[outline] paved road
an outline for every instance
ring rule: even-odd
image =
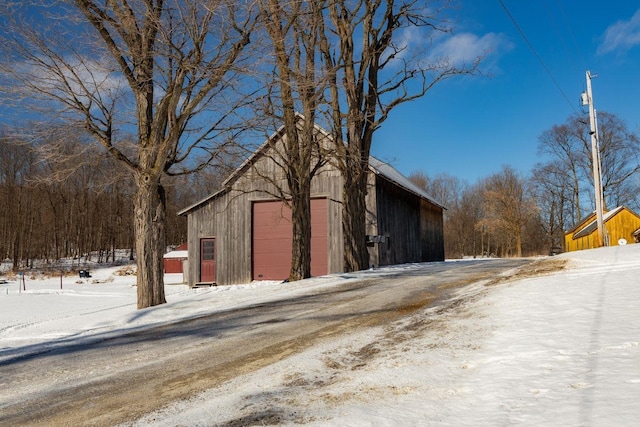
[[[238,375],[248,373],[310,347],[326,339],[361,328],[383,324],[445,299],[452,289],[496,276],[506,271],[526,264],[528,260],[493,260],[475,262],[426,264],[415,270],[382,278],[355,281],[318,293],[220,312],[195,319],[124,335],[87,345],[67,344],[46,352],[27,354],[0,362],[0,426],[31,425],[113,425],[137,418],[175,401],[216,386]]]

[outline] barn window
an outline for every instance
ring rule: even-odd
[[[202,260],[213,260],[215,259],[214,254],[214,241],[212,240],[204,240],[202,243]]]

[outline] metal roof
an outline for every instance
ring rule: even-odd
[[[390,165],[370,155],[369,160],[369,166],[372,171],[410,192],[442,208],[444,208],[444,206],[411,181]]]
[[[597,219],[594,219],[587,224],[573,235],[573,239],[576,239],[587,236],[594,232],[597,228]],[[603,215],[603,222],[608,221],[612,217],[616,215],[616,214],[624,209],[624,206],[620,206],[607,212]]]

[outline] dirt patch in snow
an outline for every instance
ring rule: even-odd
[[[569,260],[562,258],[554,258],[550,259],[544,259],[527,264],[517,269],[513,273],[498,277],[489,282],[486,286],[491,286],[523,279],[544,276],[554,274],[567,268],[569,264]]]
[[[294,372],[286,375],[280,385],[274,388],[277,392],[266,399],[262,396],[252,395],[246,400],[252,403],[243,409],[249,411],[250,415],[245,414],[230,423],[221,424],[221,426],[236,426],[235,422],[250,419],[258,425],[270,425],[271,420],[266,410],[277,408],[283,424],[304,424],[311,421],[318,422],[317,415],[325,412],[323,408],[333,408],[349,401],[383,401],[389,397],[414,393],[416,386],[394,383],[392,377],[387,384],[375,384],[357,381],[358,372],[375,370],[380,366],[402,366],[410,362],[406,358],[411,358],[413,340],[429,337],[424,348],[430,350],[456,351],[457,342],[450,339],[452,334],[470,335],[477,339],[479,334],[452,327],[450,320],[455,317],[469,315],[470,308],[483,292],[450,299],[435,307],[423,307],[414,310],[407,316],[399,317],[383,326],[380,333],[365,340],[356,333],[353,342],[346,339],[346,344],[338,345],[318,356],[323,363],[317,369]],[[467,349],[478,344],[471,338],[460,344]],[[316,414],[313,419],[307,418],[309,414]]]

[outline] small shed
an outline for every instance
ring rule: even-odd
[[[282,280],[288,277],[291,265],[292,235],[291,211],[283,199],[275,197],[283,187],[286,195],[286,179],[278,160],[282,154],[281,146],[286,139],[285,128],[281,128],[223,182],[221,190],[180,211],[179,215],[187,216],[190,267],[188,273],[188,285],[249,283],[253,280]],[[371,267],[394,264],[444,260],[443,207],[389,164],[371,157],[369,162],[368,189],[366,197],[367,211],[367,230],[362,239],[366,239]],[[342,224],[343,178],[338,169],[329,162],[318,170],[311,182],[311,275],[316,276],[344,271],[344,246]],[[317,137],[331,147],[328,133],[316,125]]]
[[[607,212],[603,216],[603,220],[606,230],[607,241],[609,246],[621,245],[636,242],[636,238],[634,234],[640,227],[640,216],[630,209],[623,206],[621,206]],[[598,247],[597,222],[595,211],[589,215],[573,228],[565,233],[565,248],[566,252],[594,248]]]
[[[173,250],[167,253],[163,256],[164,270],[165,273],[184,273],[184,268],[183,266],[188,258],[188,244],[185,243],[177,247]]]

